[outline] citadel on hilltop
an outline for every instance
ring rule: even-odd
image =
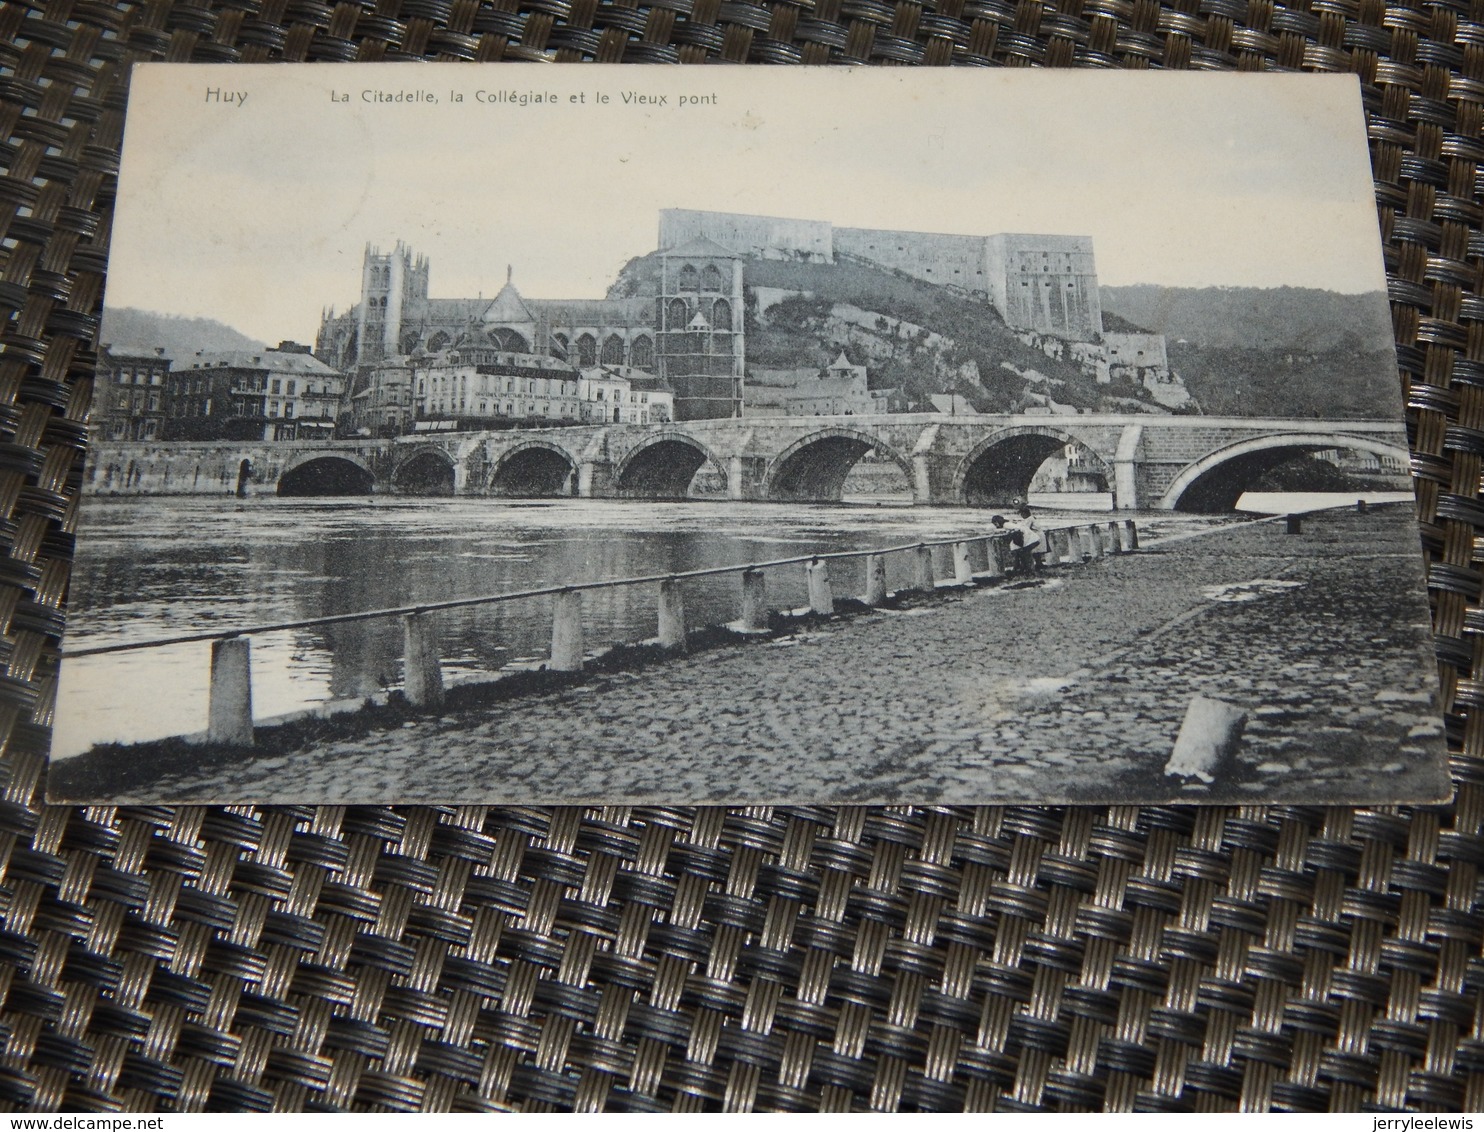
[[[494,387],[493,412],[504,413],[499,394],[517,389],[522,365],[545,375],[553,359],[580,372],[606,369],[654,379],[654,391],[672,394],[676,420],[743,416],[746,357],[745,303],[749,261],[788,261],[816,264],[859,264],[946,288],[992,306],[1011,330],[1052,357],[1073,359],[1104,383],[1119,373],[1148,384],[1168,377],[1162,336],[1105,333],[1091,237],[1033,234],[966,235],[836,227],[829,222],[668,208],[659,213],[658,270],[640,286],[616,287],[603,299],[535,299],[520,294],[510,274],[494,298],[430,298],[428,260],[399,242],[389,253],[366,247],[359,300],[347,313],[324,312],[315,354],[342,372],[367,375],[357,389],[363,400],[375,400],[375,371],[402,360],[415,373],[419,358],[454,355],[463,366],[503,365],[514,381]]]
[[[710,239],[749,258],[824,263],[863,261],[925,281],[975,295],[989,301],[1011,328],[1043,333],[1075,341],[1095,341],[1103,329],[1092,241],[1088,236],[1005,234],[982,236],[835,227],[830,222],[675,209],[660,212],[660,249],[701,238]]]

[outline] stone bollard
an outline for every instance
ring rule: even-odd
[[[1302,517],[1297,514],[1289,514],[1286,518],[1286,533],[1290,535],[1302,534]]]
[[[760,570],[745,570],[742,575],[742,585],[743,589],[742,602],[741,629],[746,632],[765,632],[769,625],[769,612],[766,596],[766,584],[764,572]]]
[[[1118,555],[1126,552],[1123,544],[1119,524],[1115,521],[1110,521],[1107,526],[1107,540],[1109,554]]]
[[[404,638],[404,666],[403,693],[408,702],[419,707],[435,708],[441,704],[444,692],[438,641],[435,628],[428,614],[414,613],[403,616]]]
[[[969,553],[969,544],[965,541],[952,543],[952,558],[955,584],[962,585],[973,585],[973,573]]]
[[[884,556],[872,554],[865,559],[865,586],[864,603],[870,606],[879,606],[885,603],[887,596],[885,561]]]
[[[246,638],[235,637],[214,641],[211,651],[207,741],[216,744],[234,746],[252,746],[254,741],[251,692],[250,641]]]
[[[1043,530],[1041,544],[1043,565],[1048,567],[1056,565],[1059,561],[1058,550],[1058,536],[1056,530]],[[1019,572],[1023,555],[1020,547],[1014,547],[1012,551],[1012,560],[1015,564],[1016,571]]]
[[[1356,500],[1356,511],[1360,514],[1366,514],[1368,507],[1367,499],[1362,498]]]
[[[1069,545],[1068,531],[1064,528],[1056,528],[1046,531],[1043,536],[1046,553],[1046,564],[1051,565],[1056,565],[1061,563],[1066,559]]]
[[[806,578],[810,612],[826,616],[833,615],[834,606],[827,561],[820,559],[815,559],[806,564]]]
[[[924,545],[920,545],[913,550],[913,569],[914,589],[924,592],[933,592],[936,584],[931,548]]]
[[[990,568],[989,536],[975,539],[969,541],[970,565],[974,574],[986,574]]]
[[[683,651],[687,648],[687,635],[683,595],[679,581],[673,577],[660,582],[658,602],[658,643],[665,648]]]
[[[986,540],[986,544],[988,563],[987,572],[991,578],[1003,578],[1008,572],[1012,556],[1013,547],[1007,535],[995,535]]]
[[[1104,550],[1100,528],[1095,524],[1091,524],[1086,527],[1086,543],[1091,559],[1098,559],[1104,557]]]
[[[554,595],[551,654],[548,666],[553,671],[578,672],[582,670],[584,659],[584,648],[582,614],[582,592],[578,590],[565,590]]]
[[[1127,552],[1138,551],[1139,545],[1137,528],[1134,519],[1124,520],[1124,547]]]
[[[1196,694],[1189,704],[1171,755],[1164,770],[1164,775],[1196,779],[1207,784],[1214,782],[1226,763],[1234,757],[1240,744],[1247,717],[1247,711],[1229,703]]]

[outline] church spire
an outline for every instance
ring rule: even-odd
[[[513,265],[508,263],[507,266],[507,284],[510,284],[513,280]]]

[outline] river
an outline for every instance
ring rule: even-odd
[[[986,532],[988,515],[978,508],[911,508],[884,502],[804,506],[761,503],[377,498],[372,500],[170,497],[89,499],[83,506],[64,650],[580,582],[657,574],[830,551],[868,549]],[[105,741],[140,741],[204,729],[210,644],[198,643],[70,660],[62,665],[52,757],[66,758]],[[400,684],[401,628],[396,617],[252,636],[254,712],[260,720],[330,700],[362,697]],[[446,676],[456,679],[544,658],[550,640],[550,598],[536,598],[437,614]],[[587,648],[651,638],[656,631],[654,585],[593,590],[584,597]],[[732,574],[684,583],[690,625],[731,622],[738,615],[739,580]],[[784,608],[807,604],[801,567],[768,571],[769,602]],[[1145,540],[1167,530],[1224,520],[1164,512],[1135,516]],[[1063,509],[1041,513],[1046,526],[1111,517],[1107,511]],[[837,595],[862,590],[861,566],[852,561],[835,569]],[[888,587],[909,585],[908,555],[888,558]]]

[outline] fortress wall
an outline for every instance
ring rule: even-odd
[[[988,257],[991,300],[1010,326],[1091,342],[1102,333],[1102,318],[1092,241],[1091,237],[1030,234],[999,234],[988,238]]]
[[[1119,366],[1140,369],[1153,368],[1168,369],[1168,363],[1165,335],[1149,333],[1110,333],[1103,335],[1107,349],[1107,357],[1110,367]]]
[[[738,254],[763,258],[801,258],[811,262],[833,262],[832,226],[830,222],[679,209],[660,210],[659,245],[660,250],[677,247],[693,239],[704,236]]]
[[[954,286],[970,291],[988,292],[987,237],[886,230],[836,228],[835,247],[839,252],[857,256],[935,284]]]

